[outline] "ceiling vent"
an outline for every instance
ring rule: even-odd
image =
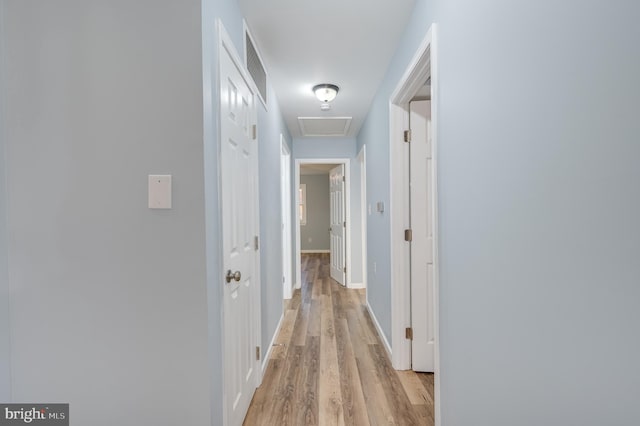
[[[253,80],[258,91],[259,96],[266,109],[267,95],[267,75],[263,63],[254,43],[245,22],[245,60],[247,69]]]
[[[302,134],[302,136],[325,136],[342,137],[347,135],[351,123],[352,117],[298,117],[299,126]]]

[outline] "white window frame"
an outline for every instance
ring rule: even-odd
[[[306,195],[307,193],[306,188],[306,184],[300,183],[298,190],[298,197],[299,201],[298,206],[298,215],[301,227],[307,224],[307,210]]]
[[[267,81],[266,88],[267,92],[269,89],[269,78],[267,70],[267,66],[255,42],[255,39],[248,26],[246,20],[243,19],[243,37],[244,63],[245,69],[248,69],[247,64],[247,38],[250,40],[262,65],[264,69],[266,81]],[[253,87],[255,93],[260,100],[265,110],[268,111],[267,103],[258,89],[250,73],[248,73],[250,77],[250,81]]]

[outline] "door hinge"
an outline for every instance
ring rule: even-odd
[[[254,249],[257,251],[259,248],[259,238],[260,237],[256,236],[254,238]]]
[[[256,360],[260,360],[261,359],[260,356],[261,355],[260,352],[260,347],[258,346],[256,346]]]
[[[411,327],[409,327],[405,329],[405,335],[406,339],[411,340],[413,340],[413,331]]]
[[[405,229],[404,234],[404,240],[409,242],[412,241],[412,230],[410,229]]]
[[[252,127],[252,131],[253,137],[251,137],[255,140],[257,137],[257,126],[255,123]]]
[[[342,181],[345,182],[346,182],[346,177],[344,176],[342,176]]]
[[[346,273],[347,271],[346,265],[344,268],[343,266],[343,272]]]
[[[405,130],[404,133],[404,142],[408,142],[407,143],[411,142],[411,130]]]
[[[343,222],[343,227],[347,228],[346,227],[346,221]]]

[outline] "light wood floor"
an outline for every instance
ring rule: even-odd
[[[433,425],[433,375],[416,373],[411,371],[394,371],[366,308],[364,290],[347,290],[329,277],[329,254],[303,255],[303,289],[296,291],[285,311],[282,326],[261,386],[256,391],[245,419],[244,425],[302,426],[308,425]]]

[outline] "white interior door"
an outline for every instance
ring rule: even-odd
[[[345,277],[346,273],[346,243],[345,236],[346,232],[345,205],[345,166],[342,164],[330,170],[329,178],[330,180],[330,274],[332,279],[345,286],[346,281]]]
[[[410,124],[411,132],[410,155],[410,187],[412,240],[411,245],[411,313],[413,333],[412,350],[412,369],[416,371],[434,372],[435,343],[434,266],[433,227],[434,219],[434,180],[432,162],[431,121],[431,101],[412,101],[410,105]]]
[[[235,54],[222,47],[220,55],[221,173],[223,244],[223,263],[225,276],[221,277],[224,288],[224,377],[226,424],[230,426],[241,425],[244,419],[258,381],[259,364],[256,360],[257,331],[256,327],[258,311],[257,298],[258,275],[256,269],[258,254],[254,238],[258,235],[257,204],[257,145],[254,139],[254,126],[256,119],[254,96],[238,67],[232,58]]]
[[[281,134],[281,193],[282,215],[282,240],[283,262],[283,297],[289,300],[292,296],[292,262],[291,239],[291,186],[290,171],[291,167],[290,154],[283,136]]]

